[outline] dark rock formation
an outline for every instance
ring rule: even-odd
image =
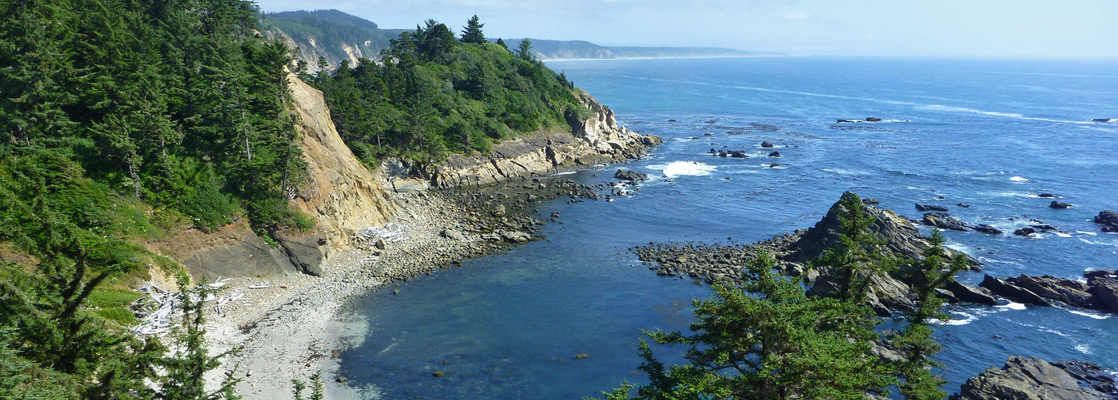
[[[1012,301],[1027,304],[1042,306],[1050,306],[1053,304],[1039,295],[1027,289],[1018,286],[999,278],[996,278],[986,274],[979,287],[985,288],[996,294]]]
[[[774,146],[771,142],[765,141],[764,140],[761,144],[761,147],[764,148],[773,148]]]
[[[962,302],[975,303],[987,305],[997,305],[998,301],[989,290],[980,287],[976,288],[953,280],[945,284],[943,289],[950,293],[958,302]]]
[[[1016,302],[1044,306],[1061,306],[1088,309],[1111,313],[1118,313],[1118,275],[1113,271],[1101,270],[1084,273],[1088,283],[1067,279],[1048,276],[1035,276],[1021,275],[1015,278],[1001,279],[987,275],[980,285],[995,294]]]
[[[1118,119],[1108,118],[1096,118],[1091,120],[1093,121],[1091,122],[1099,122],[1103,123],[1114,122]]]
[[[1113,211],[1106,210],[1101,212],[1093,219],[1096,224],[1102,225],[1102,232],[1113,232],[1118,233],[1118,214]]]
[[[942,229],[960,231],[964,231],[968,230],[968,225],[964,222],[944,213],[933,212],[924,214],[922,221],[925,225],[932,226]]]
[[[775,151],[768,154],[769,157],[781,157],[781,155],[779,152]]]
[[[1066,209],[1071,207],[1071,204],[1066,203],[1053,200],[1049,205],[1049,208],[1056,209]]]
[[[1041,193],[1037,195],[1037,197],[1042,198],[1056,198],[1057,196],[1053,194],[1049,193]]]
[[[1108,394],[1113,398],[1118,398],[1118,382],[1113,375],[1099,366],[1094,364],[1080,361],[1069,360],[1050,363],[1053,365],[1062,369],[1078,381],[1081,387],[1087,386],[1097,391]]]
[[[863,204],[868,205],[877,205],[881,202],[876,198],[863,198],[862,200]]]
[[[1003,232],[995,227],[985,224],[980,224],[972,227],[975,231],[988,234],[999,235],[1003,233]]]
[[[875,117],[868,117],[864,120],[867,122],[880,122],[882,121],[881,118]]]
[[[1105,385],[1102,380],[1090,380],[1098,378],[1107,378],[1102,373],[1090,368],[1060,367],[1069,363],[1053,364],[1037,358],[1026,358],[1012,355],[1002,369],[991,367],[978,376],[970,378],[963,384],[959,393],[950,398],[954,400],[1047,400],[1051,399],[1084,400],[1111,399],[1115,397],[1093,388],[1093,384]],[[1082,373],[1089,376],[1081,379],[1069,373],[1069,369],[1077,373]],[[1109,383],[1113,388],[1113,379]]]
[[[304,273],[315,276],[322,276],[323,272],[321,264],[325,256],[325,252],[323,248],[327,243],[326,238],[318,238],[310,236],[306,237],[296,237],[280,236],[278,241],[284,252],[288,257],[293,265],[297,267]]]
[[[1036,233],[1037,232],[1034,228],[1030,227],[1025,227],[1016,230],[1012,233],[1015,235],[1022,236],[1029,236]]]
[[[856,122],[855,120],[841,119],[837,119],[837,123],[852,123]]]
[[[773,163],[768,167],[772,168],[776,168],[780,166],[781,165],[777,163]]]
[[[648,175],[644,173],[638,171],[619,169],[615,172],[614,176],[616,179],[630,181],[644,181],[648,179]]]
[[[745,151],[739,151],[733,151],[729,152],[730,156],[733,158],[748,158],[747,153],[746,155]]]
[[[937,205],[923,205],[916,203],[915,207],[917,210],[922,212],[931,211],[946,212],[950,210],[946,207]]]

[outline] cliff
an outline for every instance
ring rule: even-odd
[[[362,229],[383,225],[392,217],[395,207],[381,183],[383,179],[363,166],[344,143],[335,128],[321,92],[311,87],[292,75],[288,87],[293,101],[291,110],[298,118],[296,128],[301,137],[301,149],[307,165],[308,180],[299,187],[291,200],[291,207],[314,217],[317,224],[307,232],[288,230],[277,233],[278,247],[270,246],[254,233],[243,220],[212,233],[204,233],[194,228],[189,228],[169,239],[148,245],[152,249],[175,258],[188,268],[195,278],[206,277],[211,280],[221,276],[245,276],[265,279],[298,273],[321,275],[323,262],[339,251],[347,248]]]
[[[457,155],[440,164],[408,167],[397,161],[386,163],[384,170],[390,174],[387,185],[399,192],[436,188],[471,187],[482,186],[505,181],[516,180],[604,163],[618,162],[639,157],[647,148],[658,145],[663,141],[657,136],[640,134],[618,125],[613,111],[599,103],[585,91],[580,91],[579,98],[582,104],[590,113],[587,119],[569,118],[571,132],[544,132],[499,143],[486,155]]]

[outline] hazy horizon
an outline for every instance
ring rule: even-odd
[[[1035,58],[1118,58],[1118,2],[1103,0],[1075,0],[1061,3],[1038,0],[1011,0],[911,2],[876,0],[853,0],[840,5],[824,0],[753,1],[713,0],[603,0],[526,0],[515,2],[489,0],[341,1],[324,8],[322,3],[293,0],[257,0],[263,12],[272,12],[334,8],[369,20],[384,28],[411,28],[431,17],[458,31],[470,15],[478,14],[488,37],[525,37],[556,40],[582,40],[609,46],[723,47],[749,51],[775,52],[793,55],[828,55]]]

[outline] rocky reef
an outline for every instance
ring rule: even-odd
[[[838,242],[841,229],[839,215],[847,211],[839,199],[829,210],[825,217],[811,228],[777,236],[769,240],[746,245],[668,244],[652,244],[632,249],[642,261],[663,276],[682,276],[702,279],[710,283],[739,284],[741,269],[762,250],[777,259],[777,267],[787,274],[804,276],[810,292],[816,293],[827,290],[834,282],[833,272],[828,270],[806,270],[806,263],[821,255]],[[869,229],[885,243],[876,251],[889,256],[911,260],[921,260],[923,250],[931,246],[930,238],[924,235],[908,220],[889,210],[883,210],[868,205],[863,209],[875,219]],[[898,272],[871,278],[869,302],[879,315],[889,315],[896,310],[907,310],[913,307],[909,284],[904,281],[905,264]],[[941,295],[953,301],[991,304],[997,301],[985,290],[956,282],[941,291]],[[972,268],[977,268],[978,262],[968,256],[968,261]],[[843,199],[855,194],[848,192],[843,194]]]
[[[1040,306],[1055,306],[1087,309],[1111,313],[1118,313],[1118,272],[1110,270],[1097,270],[1084,273],[1086,282],[1049,276],[1031,276],[1023,274],[1014,278],[1001,279],[986,275],[980,286],[990,290],[995,294],[1016,302]]]
[[[969,379],[963,384],[959,393],[951,397],[952,400],[1045,400],[1050,399],[1081,400],[1118,399],[1118,386],[1112,376],[1097,365],[1076,361],[1067,361],[1050,363],[1041,359],[1012,356],[1001,369],[991,367],[981,374]]]

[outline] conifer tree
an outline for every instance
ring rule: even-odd
[[[485,24],[480,23],[477,15],[473,15],[467,22],[467,26],[463,30],[461,37],[461,41],[464,43],[469,43],[482,44],[486,43],[486,39],[482,31],[482,28]]]

